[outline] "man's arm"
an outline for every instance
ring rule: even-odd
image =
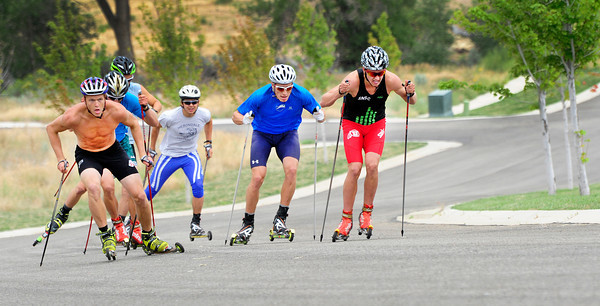
[[[159,123],[158,122],[158,117],[157,112],[153,111],[150,111],[149,103],[149,99],[144,95],[142,95],[138,96],[140,106],[143,112],[142,117],[144,121],[145,122],[149,125],[153,127],[157,127]]]
[[[407,102],[407,93],[412,93],[410,100],[411,105],[417,103],[417,98],[415,90],[415,85],[411,82],[409,85],[407,80],[403,83],[399,77],[391,72],[387,72],[386,79],[386,86],[391,89],[403,99]]]
[[[160,128],[162,128],[162,125],[159,123],[157,127],[154,129],[152,129],[151,134],[150,142],[149,146],[150,150],[156,152],[157,140],[160,132]]]
[[[207,154],[207,158],[210,159],[212,156],[212,137],[213,121],[211,118],[210,121],[206,123],[204,127],[205,137],[206,140],[204,144],[205,144],[205,149]],[[209,145],[209,148],[206,147],[206,145]]]
[[[242,114],[237,110],[235,110],[232,116],[232,121],[237,125],[242,125],[243,123],[243,121],[244,115]]]
[[[132,135],[136,144],[137,149],[140,154],[144,154],[144,156],[148,154],[147,153],[144,147],[143,142],[143,137],[141,128],[136,118],[129,112],[125,110],[126,114],[126,119],[121,123],[123,123],[129,127],[130,127]],[[149,164],[146,165],[150,166]],[[152,161],[152,159],[149,160]]]
[[[66,159],[63,152],[62,148],[62,144],[58,133],[59,133],[68,129],[64,126],[63,121],[64,115],[61,115],[54,120],[46,126],[46,129],[51,146],[54,152],[59,163],[57,166],[59,170],[64,173],[67,171],[66,164],[59,162]]]
[[[343,97],[347,94],[355,95],[358,91],[358,87],[359,83],[358,74],[355,70],[345,77],[343,81],[338,85],[331,89],[322,96],[319,104],[323,107],[328,107],[334,104],[339,98]]]
[[[142,95],[146,96],[148,98],[148,102],[151,107],[158,112],[159,112],[162,110],[162,106],[161,102],[146,90],[145,87],[140,84],[141,90]]]

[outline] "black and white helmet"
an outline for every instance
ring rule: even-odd
[[[381,47],[375,46],[369,46],[362,54],[361,59],[361,63],[364,68],[368,70],[372,70],[376,71],[379,70],[383,70],[387,68],[389,63],[389,58],[387,54]]]
[[[90,95],[97,95],[106,94],[108,87],[107,83],[101,78],[95,77],[91,77],[86,79],[81,83],[80,88],[81,93],[85,96]]]
[[[130,84],[127,80],[120,72],[116,71],[110,71],[104,78],[108,86],[108,90],[107,94],[110,98],[119,99],[123,98],[125,96],[129,89]]]
[[[193,99],[197,100],[200,98],[201,94],[199,88],[194,85],[184,85],[179,91],[179,95],[181,100],[186,99]]]
[[[296,75],[295,71],[291,66],[283,64],[279,64],[274,66],[270,70],[269,74],[269,78],[273,83],[280,84],[287,84],[292,83],[296,80]]]
[[[111,70],[117,71],[123,74],[124,75],[131,75],[135,73],[136,69],[135,63],[130,59],[124,56],[117,56],[113,61],[111,65]]]

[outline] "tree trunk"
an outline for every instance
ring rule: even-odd
[[[96,0],[104,15],[106,20],[113,30],[118,46],[118,55],[125,56],[135,62],[135,58],[131,38],[131,18],[129,0],[115,0],[116,8],[116,14],[114,14],[106,0]]]
[[[568,189],[573,189],[573,175],[572,158],[570,146],[570,128],[567,108],[565,100],[565,92],[564,87],[562,84],[562,76],[561,79],[561,85],[559,88],[561,99],[562,108],[563,124],[563,128],[565,151],[565,155],[567,171],[567,181]]]
[[[547,175],[548,193],[550,195],[556,195],[556,183],[555,174],[553,168],[552,156],[550,140],[548,126],[548,121],[546,109],[546,91],[541,89],[538,85],[538,96],[540,116],[541,121],[542,125],[542,130],[543,142],[545,154],[545,163]]]
[[[571,61],[566,63],[567,69],[567,78],[569,95],[571,114],[571,119],[574,137],[574,143],[576,151],[576,158],[578,169],[578,178],[580,195],[590,195],[590,192],[585,165],[582,160],[583,152],[583,138],[579,130],[576,98],[575,79],[574,72],[575,74],[575,64]]]

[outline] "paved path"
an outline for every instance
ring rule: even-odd
[[[0,299],[7,304],[38,304],[50,302],[65,304],[103,304],[117,301],[132,304],[273,305],[277,304],[328,305],[422,305],[441,304],[474,305],[536,304],[553,305],[595,305],[600,297],[600,224],[556,224],[505,226],[475,226],[404,224],[404,236],[399,235],[403,225],[396,220],[401,211],[402,167],[393,167],[380,173],[380,185],[376,198],[373,218],[375,234],[369,241],[353,232],[348,242],[331,243],[330,236],[339,220],[341,211],[341,188],[333,188],[323,241],[318,243],[327,192],[317,193],[316,226],[314,222],[312,197],[305,197],[293,201],[287,225],[296,229],[297,235],[293,242],[279,241],[270,242],[267,235],[276,209],[276,205],[263,205],[257,209],[255,233],[247,246],[224,246],[230,212],[203,213],[203,225],[214,232],[214,240],[187,241],[190,215],[157,220],[157,230],[163,240],[184,242],[186,253],[147,256],[137,249],[125,257],[123,249],[119,248],[117,262],[108,262],[101,252],[98,237],[91,237],[87,255],[82,255],[87,227],[64,228],[50,238],[43,267],[38,267],[43,246],[30,247],[36,235],[0,238],[5,247],[0,249]],[[458,147],[412,161],[407,165],[406,188],[406,214],[490,196],[544,190],[545,186],[539,119],[536,115],[489,119],[415,120],[410,122],[409,139],[413,141],[434,141],[460,143]],[[590,160],[587,165],[590,183],[600,182],[599,164],[600,140],[600,99],[580,104],[581,127],[588,131]],[[551,114],[550,126],[558,187],[565,186],[560,114]],[[391,119],[387,132],[388,141],[403,140],[405,127]],[[301,130],[302,138],[313,138],[314,127],[307,123]],[[328,139],[336,139],[338,123],[327,124]],[[236,209],[233,216],[232,231],[240,227],[242,212]],[[316,227],[317,241],[312,239]]]

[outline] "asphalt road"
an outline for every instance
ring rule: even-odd
[[[303,305],[483,305],[523,304],[528,305],[596,305],[600,297],[600,225],[466,226],[404,224],[404,238],[400,234],[402,224],[394,220],[401,214],[402,166],[380,173],[380,182],[373,215],[374,236],[369,240],[353,231],[348,241],[332,243],[330,236],[339,221],[341,210],[341,188],[335,188],[332,192],[323,242],[318,242],[327,192],[317,194],[317,241],[313,240],[313,197],[294,200],[287,225],[296,229],[296,237],[292,243],[285,240],[269,241],[268,234],[277,206],[262,206],[257,209],[255,233],[247,246],[224,246],[230,212],[203,214],[203,226],[213,232],[214,240],[197,239],[192,243],[187,239],[190,216],[156,220],[158,233],[167,241],[181,241],[186,248],[186,253],[146,256],[139,248],[124,256],[124,249],[118,248],[117,262],[108,262],[102,254],[98,237],[92,237],[86,255],[82,254],[88,228],[62,229],[50,239],[43,266],[39,266],[43,245],[31,247],[35,235],[0,239],[4,246],[0,251],[0,304],[105,304],[114,302],[132,304],[269,305],[280,304]],[[489,196],[542,190],[546,189],[539,115],[478,120],[412,120],[409,127],[409,141],[444,140],[462,142],[461,147],[419,159],[407,165],[406,188],[406,213]],[[580,127],[587,131],[589,160],[587,167],[590,184],[600,182],[598,170],[600,145],[600,99],[579,105]],[[566,182],[560,114],[551,114],[550,121],[553,154],[558,186],[564,189]],[[404,120],[388,123],[387,140],[404,140]],[[306,124],[300,131],[301,138],[314,138],[314,125]],[[235,210],[231,232],[240,228],[243,211]],[[335,140],[338,122],[328,123],[328,140]],[[356,209],[357,216],[362,193],[359,187]]]

